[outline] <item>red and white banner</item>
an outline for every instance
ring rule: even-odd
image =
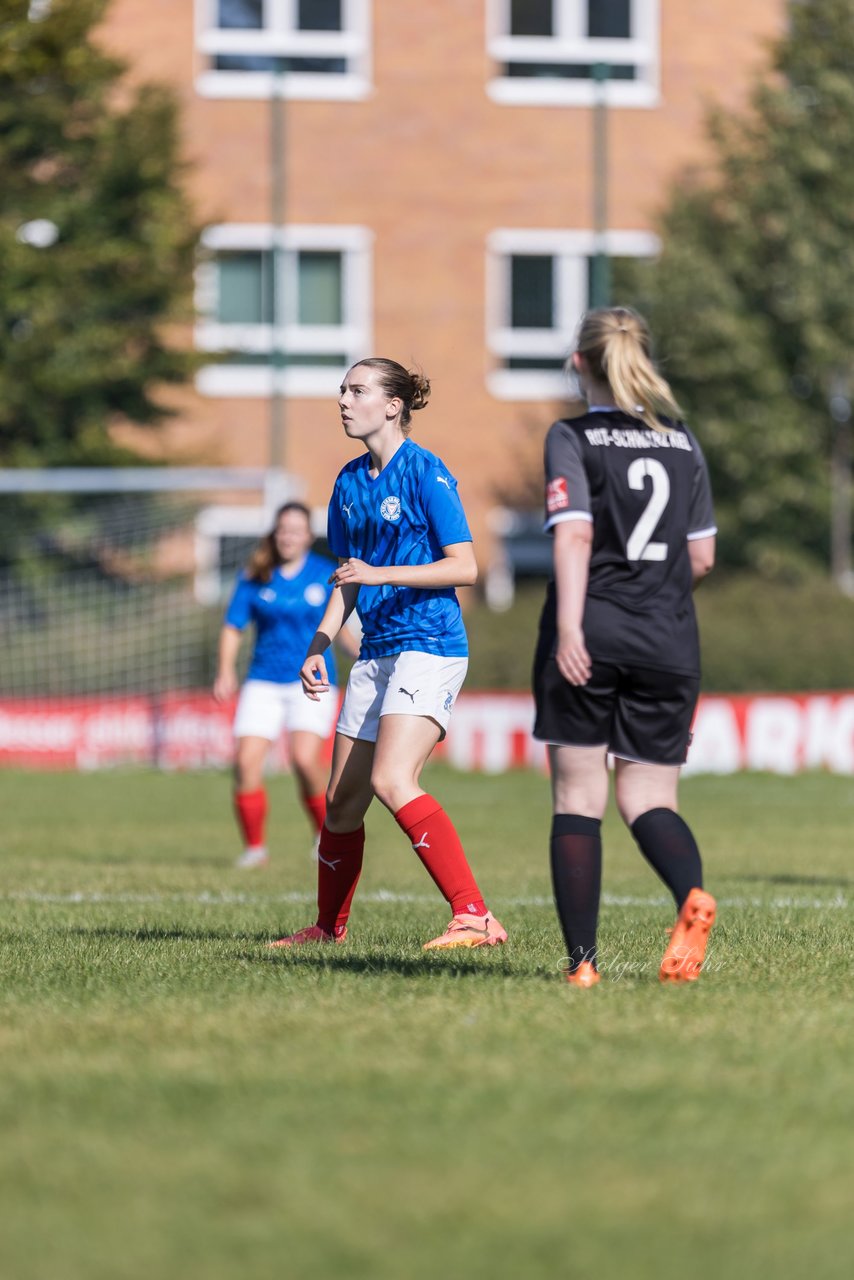
[[[791,775],[806,769],[823,769],[840,774],[854,775],[854,692],[820,694],[705,696],[700,699],[694,725],[694,734],[685,774],[730,773],[746,769]],[[523,694],[488,694],[470,693],[459,696],[443,753],[449,762],[462,769],[500,772],[513,767],[545,767],[545,747],[530,737],[533,714],[532,698]]]
[[[29,768],[95,768],[121,763],[149,763],[155,756],[154,719],[151,700],[145,697],[112,698],[79,697],[58,699],[0,699],[0,764]]]
[[[150,764],[169,769],[225,768],[232,762],[232,708],[219,707],[206,691],[188,691],[147,698],[0,699],[0,767],[89,769],[126,764]],[[710,696],[700,699],[686,773],[728,773],[749,769],[791,775],[806,769],[825,769],[833,773],[854,775],[854,691],[841,693],[792,695]],[[517,767],[545,768],[545,748],[530,737],[534,706],[528,693],[462,693],[456,705],[448,736],[436,754],[459,769],[498,773]],[[270,762],[274,770],[288,767],[285,743],[279,743]]]

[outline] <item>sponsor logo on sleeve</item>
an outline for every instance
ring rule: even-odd
[[[567,509],[570,504],[567,483],[565,477],[557,477],[548,483],[546,490],[546,502],[548,514],[552,514]]]

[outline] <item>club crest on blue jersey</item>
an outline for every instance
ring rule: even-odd
[[[327,592],[320,583],[312,583],[304,590],[304,598],[307,604],[313,607],[319,607],[325,604]]]
[[[259,598],[269,603],[275,602],[276,598],[276,594],[274,588],[266,587],[259,591]]]
[[[399,496],[389,495],[382,502],[380,508],[380,513],[385,520],[391,522],[396,522],[400,519],[401,511],[401,501]]]

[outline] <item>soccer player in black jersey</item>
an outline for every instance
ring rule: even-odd
[[[642,317],[625,307],[592,310],[583,318],[571,363],[589,407],[583,416],[553,423],[545,444],[546,528],[553,536],[554,578],[548,588],[534,664],[535,738],[548,743],[554,810],[551,838],[551,865],[556,904],[568,951],[567,981],[583,988],[599,982],[595,948],[601,883],[601,823],[608,796],[607,753],[614,755],[617,807],[643,853],[674,896],[679,914],[658,972],[662,981],[691,981],[698,978],[715,912],[715,900],[703,890],[701,857],[690,829],[677,812],[678,777],[686,756],[699,686],[699,644],[691,590],[713,567],[716,530],[707,467],[696,439],[682,422],[670,388],[651,362],[649,332]]]

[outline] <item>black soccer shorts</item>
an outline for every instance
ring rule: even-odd
[[[632,761],[661,765],[684,765],[691,737],[691,726],[699,692],[699,677],[672,673],[637,665],[593,660],[591,678],[585,686],[573,686],[561,676],[554,656],[538,657],[533,674],[536,711],[534,738],[551,744],[582,747],[605,745],[613,755]]]

